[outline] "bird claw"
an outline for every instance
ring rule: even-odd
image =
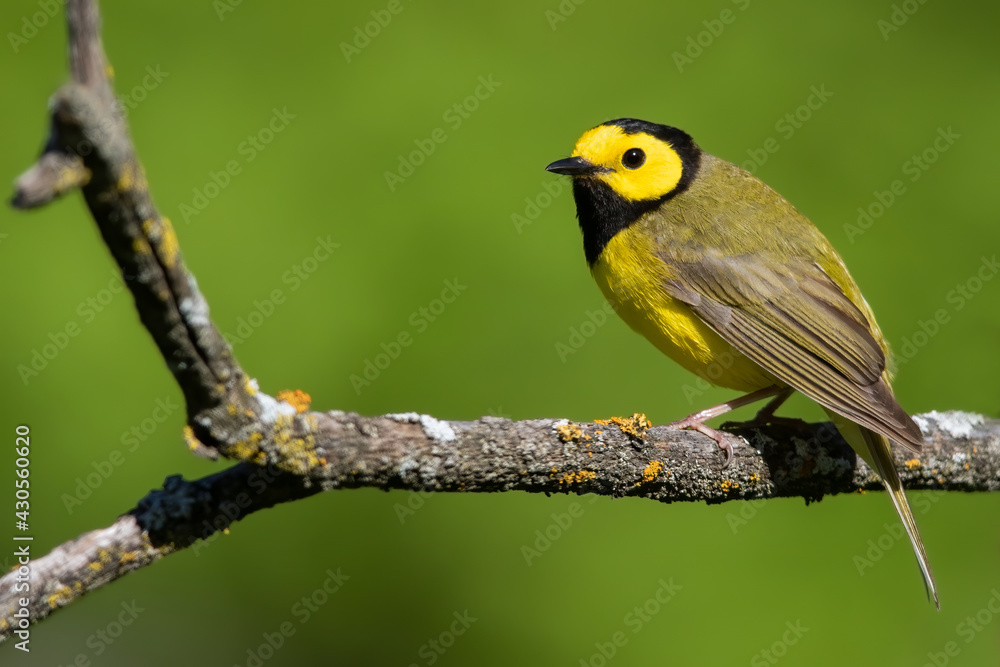
[[[703,422],[691,417],[668,424],[668,428],[679,430],[695,430],[707,436],[717,443],[719,447],[725,454],[725,458],[722,468],[728,467],[734,458],[735,450],[734,440],[738,440],[737,436],[712,429],[706,426]]]
[[[726,455],[722,468],[727,468],[734,458],[735,448],[734,444],[727,438],[728,434],[720,433],[723,437],[722,441],[718,442],[719,447]]]

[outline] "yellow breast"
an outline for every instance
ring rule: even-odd
[[[669,295],[662,286],[668,276],[666,265],[656,256],[650,235],[644,234],[641,222],[619,232],[606,246],[592,268],[592,273],[602,292],[621,318],[634,330],[643,335],[661,351],[686,369],[717,385],[747,392],[775,384],[774,378],[724,340],[709,327],[685,304]]]

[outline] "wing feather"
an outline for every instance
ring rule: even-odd
[[[707,251],[695,262],[665,258],[671,277],[665,286],[672,295],[688,304],[694,312],[730,344],[784,382],[828,408],[907,447],[918,449],[922,443],[921,431],[897,403],[884,376],[886,357],[863,312],[845,295],[843,290],[815,263],[799,260],[782,262],[761,252],[725,258],[720,253]]]

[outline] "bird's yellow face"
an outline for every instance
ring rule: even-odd
[[[573,177],[573,189],[580,226],[583,232],[585,255],[592,267],[605,246],[617,233],[687,189],[697,176],[701,161],[701,150],[688,134],[675,128],[630,118],[623,118],[607,122],[586,132],[577,142],[572,156],[549,164],[545,170]]]
[[[629,134],[619,125],[605,124],[592,129],[583,134],[576,144],[572,156],[583,160],[597,168],[585,176],[602,181],[621,197],[631,202],[655,200],[673,191],[681,180],[684,172],[684,162],[678,152],[670,143],[644,132]]]

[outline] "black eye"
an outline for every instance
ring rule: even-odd
[[[646,157],[644,151],[638,148],[632,148],[625,152],[622,158],[622,164],[629,169],[636,169],[644,164]]]

